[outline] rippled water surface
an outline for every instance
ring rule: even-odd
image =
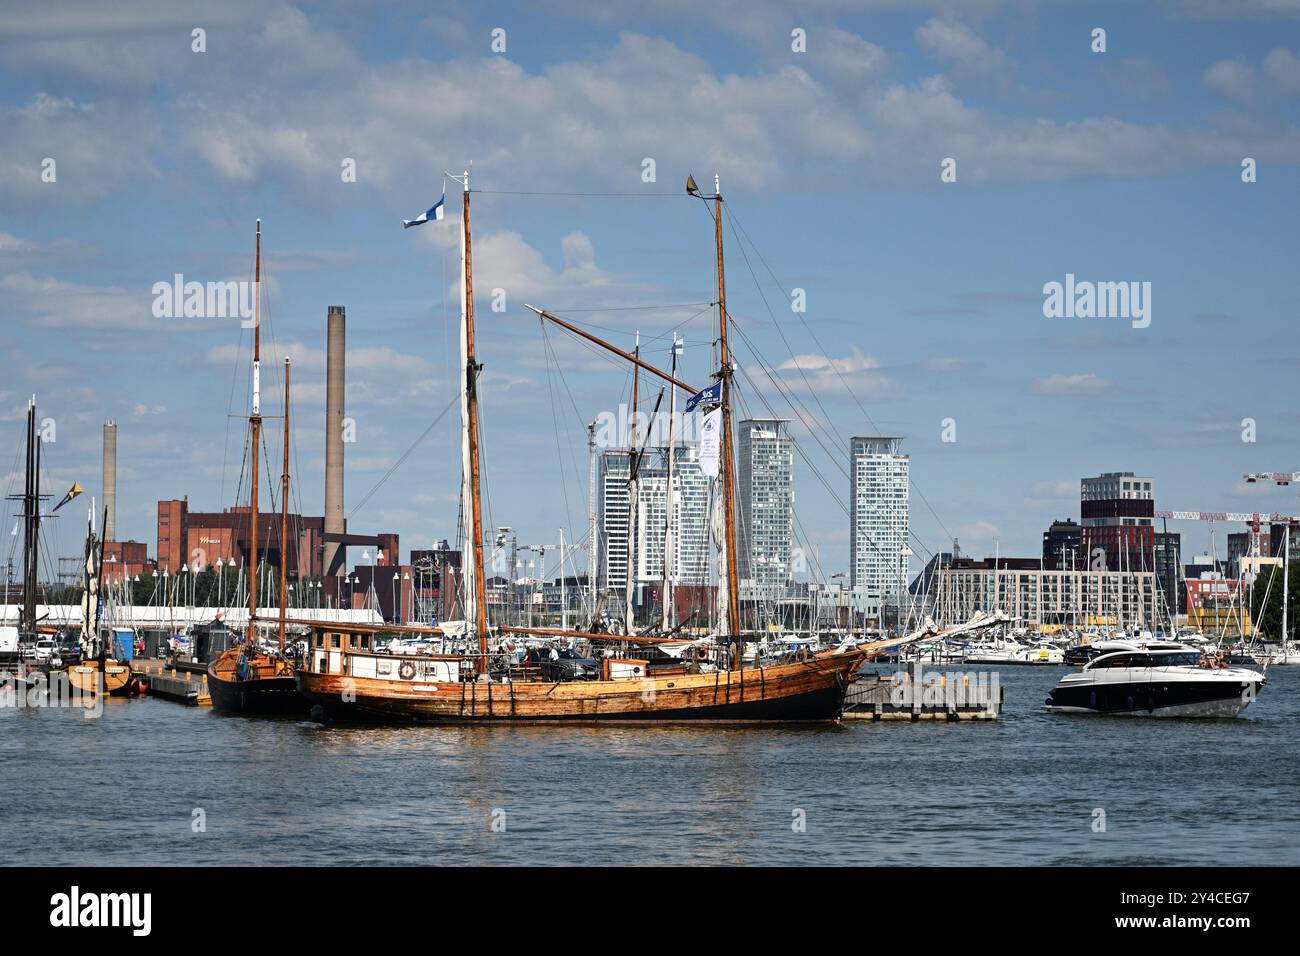
[[[1300,668],[1275,668],[1259,700],[1239,719],[1210,721],[1074,717],[1043,714],[1042,701],[1065,667],[1002,669],[1007,711],[998,723],[845,723],[843,727],[582,727],[357,728],[221,715],[160,700],[110,700],[98,720],[73,711],[0,709],[0,838],[9,862],[53,864],[337,864],[504,863],[531,864],[997,864],[1056,863],[1199,864],[1300,864]],[[195,809],[204,811],[206,833],[191,830]],[[1095,809],[1105,811],[1105,833],[1094,832]]]

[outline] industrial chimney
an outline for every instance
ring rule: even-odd
[[[344,306],[330,306],[328,310],[327,327],[326,439],[326,465],[324,529],[326,533],[343,533],[345,529],[344,504],[344,450],[343,433],[345,410],[345,343],[346,317]],[[327,541],[324,546],[324,572],[337,574],[343,567],[344,561],[336,561],[340,544]]]
[[[103,448],[102,471],[103,504],[106,510],[106,514],[103,531],[103,541],[116,541],[116,488],[117,466],[117,427],[114,421],[110,420],[103,425]]]

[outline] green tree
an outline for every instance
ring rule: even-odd
[[[1283,577],[1280,568],[1261,572],[1255,583],[1251,610],[1252,618],[1259,628],[1263,637],[1270,640],[1280,640],[1282,624]],[[1288,614],[1288,629],[1293,637],[1297,629],[1297,615],[1300,611],[1300,576],[1297,572],[1297,564],[1293,563],[1288,567],[1287,582],[1289,589]]]

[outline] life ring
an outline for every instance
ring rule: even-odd
[[[695,655],[697,660],[702,661],[707,660],[708,656],[708,650],[704,647],[701,646],[696,648]]]
[[[403,661],[399,667],[399,675],[402,679],[409,680],[415,678],[416,670],[415,664],[411,661]]]

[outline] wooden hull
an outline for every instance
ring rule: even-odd
[[[221,713],[242,714],[306,714],[310,707],[309,701],[299,693],[292,670],[286,666],[265,666],[252,668],[250,675],[241,679],[236,672],[234,663],[238,658],[237,651],[228,651],[209,664],[207,670],[208,688],[213,709]]]
[[[777,722],[830,722],[839,720],[848,684],[864,659],[862,652],[823,654],[798,663],[744,670],[743,681],[735,671],[667,676],[638,680],[488,683],[475,681],[438,683],[426,681],[361,678],[299,670],[296,676],[301,694],[336,719],[363,721],[456,723],[499,722]]]
[[[66,674],[70,683],[84,693],[90,694],[99,693],[101,688],[99,662],[95,659],[67,667]],[[129,691],[131,676],[130,665],[109,659],[105,663],[103,689],[109,696],[125,696]]]

